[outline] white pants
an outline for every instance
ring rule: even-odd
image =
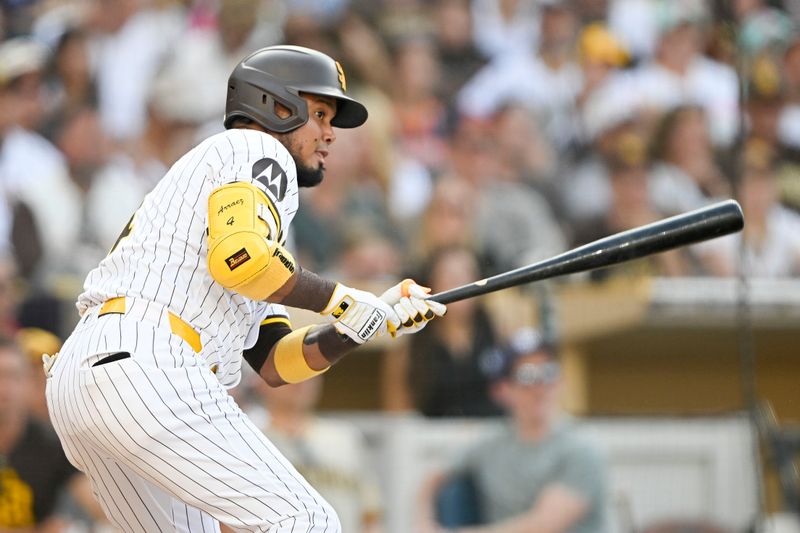
[[[337,514],[288,462],[244,414],[206,366],[169,363],[183,361],[185,353],[170,357],[170,351],[182,350],[180,340],[159,325],[116,317],[120,340],[113,346],[132,346],[124,350],[108,350],[109,338],[102,326],[107,317],[85,316],[63,347],[48,375],[47,398],[52,421],[70,461],[90,478],[94,492],[112,523],[125,532],[219,532],[219,521],[240,532],[299,533],[341,533]],[[93,363],[116,351],[130,351],[131,357],[93,367]],[[135,345],[124,340],[130,332],[136,336]]]

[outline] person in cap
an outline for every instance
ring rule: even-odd
[[[337,128],[355,128],[367,120],[367,109],[346,94],[347,80],[341,64],[319,51],[293,46],[274,46],[255,51],[236,66],[228,81],[224,132],[209,137],[178,160],[145,198],[107,257],[89,274],[76,304],[82,318],[58,355],[44,357],[50,416],[71,463],[90,477],[96,495],[113,525],[125,532],[182,531],[219,531],[221,522],[235,531],[282,533],[336,533],[342,530],[335,511],[241,411],[227,390],[239,383],[243,358],[272,387],[302,382],[326,371],[352,349],[376,337],[417,332],[446,308],[427,299],[427,290],[408,279],[379,296],[325,279],[299,266],[286,246],[287,231],[298,208],[298,188],[320,184]],[[286,305],[319,312],[329,323],[292,329]]]
[[[557,349],[535,329],[523,328],[512,334],[507,344],[488,359],[485,366],[494,379],[495,394],[507,411],[507,421],[496,435],[470,448],[449,470],[435,474],[426,481],[422,493],[421,532],[498,533],[541,531],[556,533],[603,533],[608,531],[606,462],[596,447],[579,433],[578,427],[563,414],[559,404],[559,395],[563,385]],[[469,517],[471,524],[461,524],[451,516],[446,526],[437,521],[436,498],[444,486],[457,478],[462,485],[461,494],[468,494],[478,512]]]

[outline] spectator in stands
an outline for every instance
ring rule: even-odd
[[[96,75],[98,103],[101,121],[104,131],[113,139],[121,143],[134,139],[141,133],[145,125],[148,89],[166,56],[176,43],[176,39],[184,24],[178,6],[158,6],[154,3],[141,0],[110,0],[94,3],[87,27],[93,30],[91,43]]]
[[[326,161],[326,178],[317,188],[302,190],[304,208],[299,210],[293,224],[293,235],[300,261],[309,268],[324,272],[334,268],[349,238],[346,233],[360,225],[390,238],[394,231],[387,213],[385,185],[372,157],[367,131],[357,130],[339,130],[336,134],[337,152]],[[342,213],[347,213],[348,217],[341,217]]]
[[[629,135],[644,135],[641,123],[629,106],[610,90],[606,90],[587,101],[584,110],[587,119],[585,130],[589,144],[583,152],[561,159],[562,170],[555,184],[559,191],[560,203],[564,210],[564,217],[569,224],[583,221],[589,218],[603,215],[610,207],[611,199],[610,180],[606,160],[620,138]],[[614,102],[602,101],[606,95],[613,97]]]
[[[64,299],[73,300],[81,290],[82,280],[91,267],[106,255],[143,197],[142,188],[125,176],[105,172],[109,154],[109,146],[102,130],[97,112],[91,108],[85,107],[69,112],[52,125],[53,140],[61,150],[68,165],[68,171],[29,182],[22,186],[19,195],[22,202],[31,209],[35,223],[31,237],[38,238],[43,250],[42,259],[37,266],[36,281]]]
[[[208,124],[203,124],[203,119],[208,117],[208,108],[202,94],[194,90],[190,79],[186,78],[186,72],[164,68],[156,77],[148,89],[147,116],[146,123],[140,136],[128,143],[125,151],[118,151],[112,155],[110,164],[115,174],[126,175],[126,180],[136,183],[146,191],[151,190],[177,160],[207,134],[216,133],[206,130]],[[191,99],[185,96],[190,92],[194,95]],[[213,85],[213,81],[201,85]],[[215,118],[221,115],[223,111],[219,111]]]
[[[64,157],[52,144],[34,130],[40,125],[44,110],[42,95],[42,72],[47,59],[47,53],[44,47],[25,37],[21,37],[0,42],[0,252],[11,253],[12,219],[18,215],[16,201],[21,187],[66,172]],[[27,275],[27,262],[22,261],[22,275]],[[32,250],[30,254],[35,260],[36,251]],[[29,213],[21,213],[23,217],[29,219]]]
[[[730,197],[730,186],[715,158],[715,154],[708,132],[706,113],[702,107],[694,105],[679,106],[665,114],[656,128],[653,140],[652,155],[654,162],[651,178],[650,196],[653,203],[665,214],[673,215],[701,207],[712,200]]]
[[[13,337],[17,333],[19,326],[17,319],[17,306],[19,302],[18,288],[19,280],[17,276],[18,271],[13,257],[9,256],[0,256],[0,336]]]
[[[613,0],[573,0],[573,6],[579,16],[579,20],[582,26],[589,26],[594,23],[602,23],[608,17],[609,5]]]
[[[611,205],[603,215],[585,220],[575,225],[572,246],[579,246],[606,236],[657,221],[665,216],[651,200],[649,179],[650,165],[644,140],[632,132],[616,138],[605,158],[605,163],[610,177]],[[673,250],[667,252],[608,268],[590,271],[591,279],[598,280],[620,275],[648,275],[677,276],[685,274],[688,268],[685,250]]]
[[[488,60],[486,55],[478,49],[472,37],[475,24],[471,13],[469,0],[437,0],[434,4],[433,18],[435,23],[434,36],[439,58],[441,63],[441,78],[439,88],[440,95],[445,104],[451,104],[457,92]],[[482,19],[480,25],[486,24]]]
[[[575,102],[582,84],[582,75],[574,54],[578,29],[576,16],[567,1],[551,1],[543,4],[541,14],[541,36],[538,49],[529,41],[530,51],[525,54],[500,54],[484,67],[467,83],[459,94],[457,103],[459,112],[468,118],[487,119],[508,103],[520,103],[536,112],[546,135],[559,148],[569,146],[575,138],[576,130],[572,116],[574,112]]]
[[[645,61],[653,56],[658,42],[660,9],[659,3],[651,0],[610,0],[607,12],[607,22],[610,30],[622,43],[631,55],[634,63]]]
[[[781,111],[778,127],[778,133],[781,144],[789,148],[795,152],[795,158],[800,149],[800,35],[789,44],[786,50],[781,65],[785,86],[785,104]]]
[[[602,167],[600,159],[612,138],[626,129],[639,127],[636,111],[631,106],[630,95],[624,93],[624,80],[628,78],[622,69],[629,60],[628,52],[606,27],[599,23],[592,23],[583,28],[579,34],[577,47],[582,83],[576,97],[572,120],[575,126],[575,134],[569,151],[562,152],[558,177],[554,184],[560,189],[561,200],[554,205],[561,205],[564,211],[562,217],[568,219],[579,219],[602,211],[607,208],[609,196],[607,172]]]
[[[474,224],[474,204],[473,189],[464,179],[454,174],[446,174],[439,178],[433,188],[430,200],[424,212],[414,226],[409,229],[409,256],[406,267],[410,269],[422,263],[436,251],[449,245],[459,245],[467,247],[475,247]]]
[[[348,91],[352,91],[360,98],[366,97],[369,101],[378,100],[377,104],[385,107],[387,103],[379,100],[387,100],[385,95],[391,92],[395,79],[391,58],[387,43],[378,30],[359,10],[351,9],[344,13],[341,19],[334,26],[342,58],[340,62],[348,66],[347,77]],[[375,109],[372,105],[368,105],[369,110]],[[370,120],[374,117],[371,112]]]
[[[36,531],[58,531],[64,524],[64,518],[57,515],[56,508],[60,497],[66,491],[93,517],[100,519],[103,515],[92,495],[88,480],[71,466],[50,426],[30,415],[28,391],[31,385],[31,367],[24,353],[13,341],[3,337],[0,341],[0,456],[3,460],[0,467],[0,530],[32,528],[37,527]],[[41,373],[41,366],[36,370]]]
[[[505,148],[501,150],[497,143],[512,141],[509,136],[494,136],[493,131],[485,125],[467,121],[462,121],[451,136],[449,161],[452,173],[469,186],[472,200],[472,218],[475,243],[482,259],[490,261],[491,265],[484,270],[492,274],[518,267],[560,253],[566,248],[563,234],[545,197],[523,181],[523,177],[511,161],[500,157]]]
[[[97,90],[91,66],[89,47],[89,35],[85,28],[75,25],[66,29],[59,37],[47,70],[45,74],[45,88],[47,95],[48,117],[65,113],[83,107],[97,105]]]
[[[492,134],[497,141],[498,157],[510,167],[510,172],[517,176],[520,183],[531,186],[547,199],[548,204],[554,206],[558,200],[555,196],[554,184],[558,161],[556,153],[548,139],[544,136],[534,113],[519,104],[511,104],[501,109],[494,118],[490,127]]]
[[[769,47],[778,50],[782,50],[797,30],[795,26],[785,11],[776,7],[776,3],[765,0],[739,0],[731,2],[733,13],[739,25],[737,34],[740,54],[754,56],[759,54]],[[792,4],[792,2],[784,2],[783,5]]]
[[[164,63],[159,69],[159,78],[169,78],[176,99],[182,98],[184,102],[175,102],[184,108],[191,107],[194,118],[198,123],[217,122],[224,113],[228,78],[235,65],[245,56],[261,47],[274,44],[275,35],[265,32],[260,18],[263,2],[252,0],[221,0],[213,3],[213,11],[210,15],[210,24],[196,24],[188,28],[165,58]],[[193,7],[197,11],[202,4]]]
[[[532,0],[472,0],[472,15],[474,20],[479,21],[473,28],[473,38],[480,50],[488,56],[499,58],[505,56],[523,54],[538,47],[540,28],[540,2]]]
[[[784,103],[778,119],[777,131],[779,144],[783,150],[786,157],[783,169],[779,176],[779,182],[782,202],[800,213],[800,157],[800,35],[788,45],[780,67],[783,74],[785,95]]]
[[[262,396],[268,420],[264,431],[270,440],[292,464],[322,495],[336,510],[342,525],[342,530],[351,533],[376,533],[380,530],[381,506],[379,490],[376,481],[368,475],[372,468],[367,462],[366,443],[362,434],[348,423],[318,416],[316,410],[323,387],[323,376],[302,382],[275,388],[267,386],[260,379],[256,387]]]
[[[750,63],[752,69],[747,80],[746,96],[747,134],[752,137],[758,137],[776,146],[780,140],[781,116],[786,100],[787,93],[780,68],[779,63],[765,52],[752,59]]]
[[[388,410],[406,410],[412,407],[427,417],[466,417],[500,415],[500,409],[491,397],[488,380],[482,368],[483,361],[496,345],[496,329],[480,299],[468,299],[448,305],[448,312],[439,326],[398,347],[391,353],[387,354],[384,385]],[[416,278],[422,283],[428,283],[435,293],[480,279],[480,272],[474,250],[463,246],[451,245],[435,251]]]
[[[446,115],[446,107],[437,90],[442,76],[441,63],[434,40],[424,35],[411,35],[396,44],[393,56],[394,71],[396,75],[391,95],[394,107],[394,115],[397,122],[397,141],[401,152],[419,161],[429,168],[438,169],[443,167],[446,154],[445,138],[443,134]]]
[[[15,336],[15,341],[26,356],[31,367],[31,382],[28,408],[31,416],[50,426],[50,421],[45,394],[46,376],[41,370],[42,358],[43,353],[52,354],[58,352],[61,346],[61,340],[51,332],[38,328],[30,327],[20,329]]]
[[[800,272],[800,215],[782,206],[779,202],[775,172],[780,161],[773,147],[761,139],[752,138],[746,143],[743,155],[743,173],[741,177],[740,198],[746,222],[743,232],[701,243],[694,248],[706,268],[713,276],[736,276],[741,242],[744,238],[744,258],[746,271],[750,276],[776,278],[797,276]]]
[[[709,15],[707,3],[699,1],[679,2],[664,1],[659,4],[662,9],[660,20],[660,36],[653,61],[642,64],[630,77],[628,86],[618,88],[629,97],[628,104],[654,116],[683,104],[698,104],[706,110],[711,140],[715,146],[731,146],[739,126],[738,83],[736,73],[732,68],[709,58],[703,54],[703,40]]]
[[[424,162],[403,151],[398,140],[398,121],[395,113],[396,107],[391,97],[405,81],[400,79],[390,52],[390,43],[378,31],[379,25],[366,17],[367,5],[357,5],[352,5],[331,28],[337,45],[332,52],[346,68],[346,78],[347,92],[364,103],[370,111],[369,120],[356,134],[360,147],[360,159],[370,167],[367,173],[385,191],[388,213],[392,225],[400,226],[411,220],[416,220],[429,200],[431,185],[431,170],[426,167]],[[390,6],[381,6],[381,12]],[[370,4],[375,9],[378,4]],[[407,20],[411,25],[414,20]]]
[[[574,120],[578,123],[574,141],[575,149],[584,149],[598,132],[589,129],[595,125],[589,123],[597,119],[588,115],[597,112],[597,99],[601,99],[601,104],[608,106],[606,101],[613,103],[614,98],[609,98],[603,93],[616,91],[624,77],[622,68],[628,65],[630,60],[629,53],[609,30],[602,23],[594,22],[582,28],[578,36],[577,49],[582,78],[582,85],[576,97],[576,114]],[[608,109],[601,109],[600,113],[608,113]],[[610,95],[619,99],[623,95]]]
[[[556,348],[544,341],[537,331],[526,328],[516,332],[497,355],[495,392],[508,412],[508,423],[499,434],[471,448],[449,472],[435,474],[427,480],[421,493],[419,532],[444,531],[437,522],[434,503],[436,495],[445,482],[455,476],[464,476],[471,481],[480,514],[479,525],[444,530],[459,533],[545,531],[556,533],[602,533],[608,531],[606,463],[596,448],[579,434],[577,426],[563,416],[559,408],[559,393],[562,385]]]
[[[397,241],[368,225],[357,222],[345,230],[343,245],[336,266],[336,279],[359,281],[363,284],[379,286],[389,282],[396,283],[402,268],[402,260]]]

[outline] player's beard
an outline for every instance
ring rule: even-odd
[[[324,180],[324,168],[320,164],[316,169],[307,166],[295,159],[295,161],[297,172],[297,182],[299,187],[313,187],[318,185]]]
[[[278,140],[282,143],[294,160],[297,174],[297,182],[299,187],[303,187],[310,188],[318,185],[324,180],[324,166],[321,164],[315,168],[307,165],[302,162],[299,154],[300,150],[296,143],[292,132],[289,133],[277,135]]]

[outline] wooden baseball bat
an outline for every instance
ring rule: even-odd
[[[745,223],[740,205],[732,199],[609,236],[578,247],[548,259],[432,295],[430,299],[446,304],[527,283],[609,266],[740,231]]]

